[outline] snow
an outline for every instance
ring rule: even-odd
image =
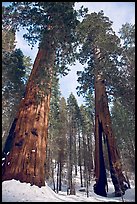
[[[54,192],[50,186],[46,183],[44,184],[46,185],[40,188],[34,185],[32,186],[28,183],[22,183],[13,179],[13,180],[6,181],[2,182],[2,202],[122,202],[122,198],[120,197],[114,197],[114,190],[113,186],[111,182],[108,182],[109,188],[108,197],[104,197],[97,195],[93,192],[93,186],[94,182],[90,184],[89,191],[89,197],[86,196],[86,192],[81,192],[79,191],[80,187],[76,186],[76,195],[67,195],[66,191],[59,191],[59,193],[58,194]],[[123,197],[125,203],[126,202],[135,202],[135,186],[133,185],[132,184],[131,189],[128,189]]]

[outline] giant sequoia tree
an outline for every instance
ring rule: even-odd
[[[94,189],[97,194],[105,196],[107,195],[105,186],[107,185],[106,171],[105,164],[103,148],[102,139],[104,135],[106,141],[108,152],[109,163],[111,176],[115,189],[115,195],[118,196],[125,192],[126,188],[123,182],[127,182],[123,174],[122,170],[122,166],[119,153],[116,146],[114,134],[112,130],[111,120],[109,110],[108,103],[108,99],[106,91],[106,86],[108,91],[112,94],[115,90],[114,83],[113,83],[118,73],[118,66],[119,64],[118,57],[120,53],[120,40],[115,34],[111,27],[112,23],[107,16],[106,18],[102,10],[98,13],[92,13],[87,15],[82,22],[78,27],[79,43],[80,41],[81,46],[79,54],[79,60],[82,64],[87,63],[84,72],[78,72],[79,78],[78,80],[81,85],[79,92],[81,93],[89,91],[93,92],[95,88],[95,168],[96,184]]]
[[[15,2],[7,9],[5,13],[6,24],[11,23],[15,29],[19,29],[20,25],[27,28],[28,32],[24,37],[32,44],[39,40],[39,48],[26,88],[25,95],[20,104],[19,110],[16,116],[14,127],[11,134],[12,134],[14,139],[9,155],[8,153],[2,170],[2,180],[16,179],[22,182],[28,182],[36,185],[40,187],[45,185],[45,173],[44,169],[47,139],[48,123],[48,118],[51,92],[52,78],[54,71],[58,73],[64,74],[67,69],[65,65],[71,63],[74,57],[73,53],[75,45],[75,27],[78,22],[76,18],[76,13],[73,8],[75,2]]]

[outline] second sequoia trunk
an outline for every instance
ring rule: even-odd
[[[112,129],[110,114],[108,104],[108,100],[106,92],[104,80],[103,80],[101,75],[97,75],[95,81],[95,111],[96,109],[95,118],[95,171],[96,181],[95,188],[94,190],[98,189],[98,194],[102,196],[102,184],[105,189],[105,182],[106,178],[103,182],[104,183],[103,185],[101,181],[100,183],[102,177],[104,176],[104,178],[106,177],[105,172],[104,160],[103,156],[102,145],[102,134],[104,134],[106,138],[107,144],[109,162],[112,181],[115,189],[115,196],[120,196],[125,193],[125,191],[128,187],[128,182],[124,176],[122,172],[122,166],[119,153],[116,146],[115,139]],[[100,174],[103,170],[104,174],[105,175]],[[104,194],[105,196],[105,192],[104,190]]]
[[[14,130],[12,134],[13,142],[10,151],[6,155],[5,161],[2,168],[2,180],[8,180],[13,179],[29,183],[34,184],[40,187],[45,185],[45,167],[44,169],[45,161],[46,150],[48,127],[48,119],[49,109],[51,90],[51,84],[52,72],[54,61],[54,53],[52,49],[48,49],[40,48],[34,63],[33,69],[31,74],[27,85],[26,90],[25,96],[20,105],[19,111],[16,118],[16,122]]]

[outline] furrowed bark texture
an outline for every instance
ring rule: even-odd
[[[15,179],[24,182],[30,183],[36,185],[40,187],[45,185],[45,168],[44,170],[45,160],[47,139],[48,127],[48,119],[50,99],[51,89],[52,67],[53,69],[54,54],[45,49],[41,48],[38,52],[37,56],[34,63],[33,69],[28,82],[26,89],[25,97],[26,98],[22,99],[17,117],[16,125],[13,133],[14,139],[10,152],[6,157],[5,163],[4,163],[2,171],[2,181],[6,180]],[[47,77],[47,80],[43,80],[44,77]],[[44,87],[44,89],[41,89],[42,84]],[[42,77],[43,75],[46,74],[46,76]],[[43,70],[45,71],[43,74]]]
[[[99,185],[99,182],[101,174],[102,168],[104,168],[104,164],[102,167],[101,165],[100,154],[104,155],[103,154],[102,149],[100,151],[100,142],[102,143],[100,136],[100,130],[105,135],[107,142],[108,154],[109,158],[110,170],[112,180],[115,190],[116,197],[117,196],[119,196],[122,189],[123,193],[124,193],[126,189],[124,183],[124,182],[128,183],[127,182],[122,172],[122,166],[119,153],[116,146],[114,134],[113,134],[111,121],[109,109],[108,104],[108,100],[105,87],[104,81],[101,76],[102,75],[97,75],[95,81],[95,111],[96,109],[95,118],[95,167],[96,185]]]

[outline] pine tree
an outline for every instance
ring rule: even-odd
[[[5,141],[7,137],[10,127],[13,121],[16,114],[18,108],[19,102],[23,96],[25,89],[25,82],[24,84],[26,78],[25,73],[28,68],[27,68],[25,63],[24,62],[24,56],[21,50],[19,49],[14,49],[16,50],[9,51],[3,50],[2,59],[2,119],[3,117],[2,123],[3,147],[4,148]]]
[[[124,164],[124,168],[125,172],[135,172],[135,129],[134,118],[133,114],[128,111],[127,110],[120,102],[117,98],[114,102],[114,104],[111,111],[112,117],[112,126],[114,130],[116,133],[117,140],[117,144],[119,148],[121,151],[121,156]],[[127,125],[125,127],[125,124],[129,124]]]
[[[128,111],[132,112],[132,113],[135,118],[135,25],[129,24],[127,23],[123,25],[119,32],[120,33],[120,37],[122,41],[122,53],[120,71],[120,77],[121,75],[119,82],[117,81],[118,82],[117,85],[119,88],[117,89],[117,93],[116,97],[118,97],[121,102],[125,107]]]
[[[64,164],[66,163],[67,159],[67,123],[68,125],[67,116],[67,106],[66,101],[64,97],[62,97],[60,101],[59,116],[59,130],[58,139],[57,143],[59,148],[58,151],[58,155],[59,171],[59,191],[63,190],[62,189],[62,175]]]
[[[55,75],[53,75],[52,83],[51,96],[50,105],[49,120],[48,135],[48,139],[46,155],[47,158],[46,163],[46,169],[45,167],[46,173],[46,179],[50,179],[49,178],[51,174],[51,170],[54,175],[54,171],[53,167],[54,165],[52,161],[53,160],[57,161],[58,148],[56,143],[57,141],[59,129],[59,103],[61,95],[59,88],[59,80],[57,76]]]
[[[73,178],[73,172],[74,164],[78,163],[77,162],[76,144],[77,127],[76,118],[76,114],[77,102],[75,97],[72,92],[67,100],[68,108],[68,189],[70,189],[70,193],[68,194],[75,194],[75,188]],[[76,173],[76,168],[75,170],[75,175]]]
[[[83,155],[84,173],[84,177],[85,185],[86,187],[88,182],[89,184],[92,175],[93,167],[93,132],[93,122],[92,124],[93,119],[89,113],[89,107],[85,107],[82,105],[80,106],[81,118],[81,134],[83,146]],[[90,112],[91,114],[91,109]]]
[[[47,179],[51,174],[51,170],[52,172],[53,176],[55,172],[55,168],[54,170],[53,165],[52,159],[57,165],[57,177],[56,188],[56,192],[61,191],[62,179],[62,173],[63,169],[66,159],[66,144],[67,124],[67,111],[65,98],[61,97],[59,89],[59,81],[57,77],[55,77],[53,78],[52,89],[52,93],[50,105],[50,109],[49,128],[48,141],[47,152],[48,150],[47,158],[46,171],[48,171]]]

